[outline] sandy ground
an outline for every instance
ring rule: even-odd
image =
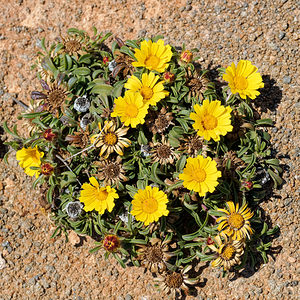
[[[280,225],[280,234],[274,241],[269,263],[261,266],[259,270],[248,270],[233,278],[221,278],[220,270],[200,269],[201,281],[196,291],[185,299],[299,299],[299,180],[299,117],[299,58],[299,2],[294,0],[254,1],[208,1],[161,1],[149,0],[145,1],[119,0],[106,1],[30,0],[1,0],[0,8],[0,125],[5,121],[11,126],[17,123],[21,133],[25,131],[24,125],[16,118],[22,109],[14,103],[13,98],[27,102],[31,91],[39,88],[39,84],[30,68],[35,56],[37,45],[42,37],[52,40],[71,27],[76,27],[92,32],[92,25],[105,32],[112,31],[114,35],[124,39],[161,34],[165,36],[165,41],[180,46],[185,43],[188,48],[199,47],[200,64],[205,68],[213,69],[219,66],[225,66],[240,59],[249,59],[258,67],[265,81],[265,88],[256,102],[257,109],[275,121],[275,127],[270,130],[277,154],[284,168],[284,186],[262,205],[269,223]],[[156,291],[152,282],[152,276],[141,268],[130,267],[124,270],[112,260],[104,261],[103,253],[89,254],[88,250],[93,247],[93,241],[83,238],[79,243],[74,236],[71,243],[65,244],[64,238],[51,239],[52,227],[46,214],[41,211],[39,192],[31,190],[31,179],[26,176],[17,164],[13,152],[10,156],[8,166],[1,160],[6,150],[2,143],[8,138],[0,126],[0,173],[0,299],[149,299],[171,299]]]

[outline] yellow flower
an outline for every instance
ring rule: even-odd
[[[209,245],[207,246],[213,250],[213,251],[217,252],[218,256],[215,260],[211,263],[212,267],[223,266],[224,270],[228,270],[233,266],[241,263],[241,258],[244,252],[244,248],[245,244],[243,240],[234,240],[234,241],[226,236],[227,235],[223,235],[221,236],[225,238],[224,243],[221,239],[220,235],[217,236],[213,238],[216,242],[216,244],[214,245]]]
[[[24,171],[27,175],[32,176],[38,177],[40,173],[40,170],[33,170],[29,168],[32,167],[40,167],[41,165],[41,159],[44,155],[44,153],[39,151],[37,147],[37,146],[34,148],[24,148],[24,147],[16,152],[16,159],[20,161],[19,164],[23,169],[24,167]]]
[[[95,177],[90,177],[89,180],[91,184],[87,183],[83,183],[79,200],[85,204],[84,211],[90,211],[95,210],[99,212],[99,214],[103,214],[107,208],[110,213],[115,205],[114,199],[119,198],[118,194],[117,194],[115,189],[110,187],[111,186],[100,187],[98,182]]]
[[[159,101],[167,96],[168,96],[169,92],[165,91],[164,88],[163,83],[164,81],[157,82],[159,79],[159,75],[155,76],[154,72],[150,72],[149,75],[147,73],[143,73],[142,76],[142,81],[140,81],[135,75],[131,76],[125,84],[124,87],[128,89],[132,92],[139,93],[143,98],[144,104],[152,105],[156,105]]]
[[[98,123],[98,125],[100,132],[101,133],[93,135],[90,139],[91,143],[94,143],[98,138],[98,142],[94,145],[101,148],[99,155],[101,156],[105,154],[107,152],[106,158],[107,157],[112,153],[115,152],[120,155],[122,156],[124,147],[128,147],[131,143],[132,142],[128,139],[123,137],[127,132],[129,128],[125,128],[123,127],[116,130],[116,124],[112,121],[105,121],[105,123],[103,131],[102,131],[101,127],[101,123]]]
[[[245,238],[247,235],[249,239],[250,237],[249,233],[251,234],[254,232],[250,226],[249,218],[250,220],[252,218],[253,214],[247,206],[247,203],[239,209],[239,204],[234,205],[234,204],[231,200],[225,204],[229,209],[229,211],[224,209],[219,209],[217,210],[223,212],[227,215],[221,217],[217,219],[217,222],[220,222],[218,229],[219,231],[223,231],[226,235],[231,236],[233,240]]]
[[[222,106],[220,101],[217,100],[209,102],[209,100],[204,100],[202,107],[198,104],[194,105],[195,114],[193,111],[190,115],[190,118],[196,122],[193,125],[194,129],[197,130],[197,134],[205,139],[209,141],[211,138],[215,141],[219,141],[221,135],[226,135],[226,133],[232,131],[233,127],[232,127],[230,118],[231,116],[230,114],[232,110],[229,106],[227,107]]]
[[[247,96],[252,99],[254,99],[260,94],[257,89],[265,87],[261,77],[260,73],[257,73],[258,68],[251,64],[251,62],[247,60],[240,60],[236,68],[234,63],[231,64],[231,66],[227,67],[226,72],[223,76],[223,79],[228,82],[231,90],[232,94],[238,93],[242,99],[246,99]]]
[[[126,90],[124,98],[119,96],[115,101],[115,105],[114,110],[111,114],[112,117],[120,117],[121,121],[124,122],[125,126],[130,126],[134,128],[139,124],[143,124],[145,121],[144,119],[147,113],[148,109],[148,105],[144,105],[143,98],[140,94],[127,91]]]
[[[164,41],[160,39],[156,42],[152,42],[151,40],[147,41],[145,40],[141,42],[141,49],[135,49],[135,57],[138,61],[131,64],[135,67],[144,67],[150,70],[156,71],[160,73],[164,72],[167,69],[168,65],[167,63],[171,60],[172,55],[171,46],[169,45],[164,46]]]
[[[163,191],[159,191],[158,187],[152,187],[148,186],[143,190],[140,189],[134,196],[134,198],[132,201],[132,208],[131,215],[135,216],[136,220],[144,222],[145,225],[149,225],[151,222],[158,221],[161,216],[167,216],[169,212],[167,209],[167,204],[168,200],[167,196]]]
[[[209,157],[205,158],[199,155],[195,158],[188,157],[186,166],[184,169],[182,174],[179,174],[179,179],[183,180],[183,186],[189,189],[199,193],[200,196],[204,196],[208,192],[213,192],[218,184],[217,178],[221,177],[221,172],[217,170],[216,162]]]

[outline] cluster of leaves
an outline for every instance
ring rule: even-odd
[[[251,260],[251,264],[256,264],[260,253],[265,263],[270,245],[265,237],[276,233],[276,228],[268,229],[267,224],[262,221],[258,204],[265,196],[266,190],[273,184],[275,188],[281,184],[279,161],[272,157],[269,134],[262,127],[272,125],[271,120],[254,118],[251,102],[229,94],[227,86],[217,91],[214,83],[209,81],[206,70],[202,70],[194,63],[180,63],[180,54],[172,47],[173,55],[168,72],[174,74],[175,80],[165,84],[165,89],[169,92],[169,96],[159,102],[147,116],[145,124],[129,130],[126,136],[131,142],[130,147],[126,148],[122,157],[122,164],[128,181],[113,185],[120,196],[112,212],[101,215],[95,211],[89,212],[84,211],[76,218],[70,217],[66,210],[67,204],[78,200],[82,183],[88,182],[88,177],[98,172],[96,162],[100,160],[99,149],[90,143],[79,145],[85,135],[88,137],[99,132],[98,124],[113,119],[106,113],[112,111],[114,99],[124,94],[124,85],[131,71],[140,79],[143,69],[132,68],[129,62],[134,59],[134,49],[139,47],[141,40],[129,40],[125,42],[115,39],[109,48],[103,43],[112,35],[100,33],[95,29],[93,37],[89,37],[85,32],[75,29],[69,29],[66,38],[47,47],[43,39],[40,45],[42,50],[38,54],[37,64],[38,78],[52,83],[59,81],[69,94],[62,108],[54,113],[41,109],[31,113],[24,113],[20,116],[35,126],[28,137],[20,137],[15,126],[11,131],[4,123],[5,130],[13,136],[14,140],[8,143],[14,150],[36,146],[45,153],[43,160],[54,166],[54,172],[50,176],[41,174],[34,182],[34,187],[48,185],[46,198],[51,206],[51,217],[57,227],[53,237],[71,229],[77,233],[91,236],[98,240],[110,233],[116,234],[123,243],[118,253],[112,253],[124,267],[128,259],[138,266],[136,245],[146,245],[151,237],[169,237],[175,244],[174,255],[168,267],[175,269],[181,265],[190,264],[193,260],[208,261],[214,258],[207,246],[207,238],[217,235],[217,225],[214,217],[219,215],[217,208],[223,207],[226,201],[231,200],[237,203],[247,201],[255,215],[252,223],[255,233],[246,246],[244,264]],[[210,141],[203,141],[206,150],[196,149],[197,154],[204,154],[218,161],[222,176],[214,193],[209,193],[204,198],[184,188],[178,178],[184,167],[189,155],[185,140],[191,136],[197,136],[189,116],[195,104],[201,104],[202,99],[219,100],[225,105],[230,105],[233,111],[232,122],[234,130],[218,142]],[[139,190],[149,185],[156,185],[167,194],[169,215],[161,217],[159,222],[146,226],[141,222],[137,222],[130,213],[132,197]],[[174,152],[174,163],[161,164],[153,161],[155,143],[160,142],[163,136],[168,140]],[[163,133],[153,132],[151,115],[157,116],[164,107],[172,116],[172,120]],[[74,100],[81,96],[86,96],[90,101],[89,112],[82,113],[74,109]],[[49,128],[57,137],[52,141],[46,141],[43,134]],[[66,137],[76,134],[80,136],[78,145],[71,143]],[[189,81],[196,78],[201,79],[192,89],[189,85]],[[66,43],[74,42],[74,52],[68,50]],[[74,40],[80,43],[80,49],[76,49]],[[84,119],[89,120],[86,127],[81,124]],[[143,148],[151,149],[145,155]],[[151,38],[155,42],[161,37]],[[225,71],[221,68],[220,75]],[[120,120],[114,120],[120,125]]]

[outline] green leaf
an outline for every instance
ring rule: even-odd
[[[138,141],[139,145],[147,145],[148,143],[148,141],[143,131],[139,131]]]
[[[85,67],[80,67],[76,69],[73,72],[74,75],[81,76],[86,76],[90,74],[91,72],[89,68]]]
[[[99,94],[104,95],[109,95],[111,92],[113,88],[113,87],[104,83],[100,84],[101,83],[94,85],[94,86],[91,91],[91,93]]]
[[[91,64],[91,54],[86,54],[82,55],[78,60],[78,63],[81,63],[79,64],[83,63],[87,64]]]
[[[267,170],[267,171],[273,180],[274,182],[274,187],[276,188],[283,183],[283,181],[281,177],[270,169]]]
[[[255,126],[262,126],[266,125],[271,126],[273,125],[273,123],[272,119],[259,119],[261,120],[256,120]]]

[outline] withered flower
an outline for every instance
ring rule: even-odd
[[[33,103],[30,103],[24,113],[21,114],[23,115],[40,112],[43,110],[43,107],[40,105],[41,101],[37,101]],[[39,125],[35,123],[33,123],[34,118],[25,118],[26,122],[25,121],[25,125],[27,128],[29,133],[30,133],[34,130],[38,130],[39,129]]]
[[[90,135],[89,130],[83,130],[81,128],[79,132],[74,132],[72,135],[70,134],[66,136],[65,140],[69,142],[74,146],[82,149],[86,148],[90,142]]]
[[[171,124],[173,125],[175,124],[171,121],[173,120],[172,112],[167,112],[166,108],[164,107],[158,112],[154,112],[150,113],[148,118],[146,120],[146,124],[149,129],[149,131],[153,133],[153,134],[166,132],[166,130]]]
[[[187,70],[186,77],[186,85],[189,89],[188,98],[195,97],[200,99],[198,100],[203,100],[204,98],[203,94],[206,90],[208,87],[209,81],[205,76],[204,74],[199,74],[198,70],[196,68],[193,72],[190,68]]]
[[[217,258],[210,264],[214,267],[221,266],[223,266],[224,270],[230,270],[230,268],[241,263],[241,258],[244,253],[245,241],[243,240],[233,240],[229,238],[225,234],[223,235],[219,235],[213,238],[216,242],[216,243],[208,245],[208,247],[217,253]],[[222,236],[224,238],[224,242],[222,239]]]
[[[57,115],[59,111],[59,110],[63,111],[63,106],[67,97],[69,93],[66,88],[62,85],[61,84],[64,76],[65,75],[61,74],[58,77],[57,82],[49,83],[49,84],[44,81],[45,80],[40,80],[41,85],[45,92],[33,91],[31,94],[31,98],[34,100],[44,100],[45,111],[46,110],[53,114]]]
[[[166,265],[165,263],[173,256],[172,253],[168,252],[169,248],[168,244],[171,242],[171,239],[162,241],[161,239],[155,238],[151,238],[149,244],[145,245],[139,245],[138,244],[139,248],[137,251],[138,255],[138,260],[140,260],[145,268],[150,270],[151,272],[155,272],[155,273],[163,271],[167,270],[166,269]]]
[[[200,153],[205,157],[207,156],[207,152],[209,149],[209,147],[208,146],[204,144],[204,139],[196,134],[194,135],[190,135],[180,140],[182,141],[182,142],[179,147],[178,150],[188,154],[189,157],[195,157]]]
[[[127,55],[123,53],[118,50],[115,50],[114,55],[114,60],[116,64],[116,66],[113,70],[112,72],[112,76],[115,77],[122,71],[122,74],[124,78],[129,74],[133,74],[134,70],[134,66],[133,68],[132,63],[134,60],[134,59]]]
[[[157,275],[159,276],[154,280],[159,286],[159,290],[160,289],[166,294],[171,294],[173,300],[174,298],[175,300],[176,292],[180,293],[182,289],[187,296],[189,292],[189,287],[186,285],[194,285],[198,283],[198,279],[194,278],[189,278],[187,273],[191,270],[192,267],[193,266],[189,265],[183,268],[181,267],[179,272],[166,272],[161,275]]]
[[[83,47],[85,43],[86,36],[72,35],[68,35],[64,37],[62,36],[60,36],[61,39],[64,47],[63,50],[66,53],[70,55],[77,55],[77,56],[82,53],[83,53]]]
[[[244,121],[243,118],[244,116],[239,114],[239,113],[236,109],[232,111],[233,118],[232,124],[233,128],[231,132],[228,132],[226,136],[230,141],[234,141],[243,136],[246,132],[247,128],[253,130],[254,128],[252,124]]]
[[[178,159],[179,155],[173,151],[173,147],[171,147],[169,141],[166,141],[165,137],[163,136],[161,142],[149,143],[149,144],[152,149],[151,151],[152,155],[152,161],[154,162],[158,162],[162,165],[169,164],[167,163],[171,164],[173,163],[175,158]]]
[[[224,154],[223,158],[214,158],[214,159],[217,163],[217,167],[222,173],[224,177],[231,177],[235,178],[236,174],[235,170],[240,170],[240,169],[245,167],[246,165],[244,161],[242,159],[238,158],[236,153],[232,149]]]
[[[98,172],[97,174],[93,174],[93,176],[97,177],[100,181],[102,181],[105,186],[109,185],[110,186],[114,184],[119,185],[119,182],[123,182],[128,180],[128,179],[125,175],[125,171],[123,168],[122,164],[122,160],[120,156],[116,156],[118,157],[114,160],[109,160],[107,159],[95,162],[94,165],[98,167]]]

